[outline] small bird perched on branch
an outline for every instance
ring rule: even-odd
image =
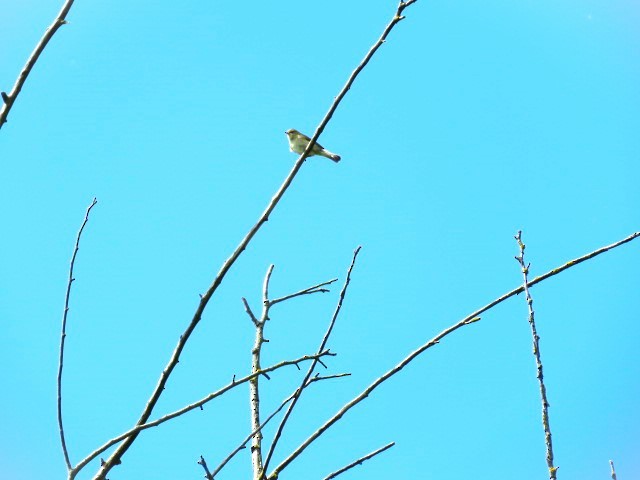
[[[302,154],[308,145],[310,141],[309,137],[294,129],[290,129],[285,132],[288,138],[290,149],[293,153]],[[319,155],[330,159],[337,163],[342,158],[338,155],[328,151],[316,142],[313,147],[309,156]]]

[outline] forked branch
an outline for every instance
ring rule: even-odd
[[[68,476],[69,480],[73,480],[80,471],[90,462],[102,453],[111,447],[134,435],[138,435],[143,430],[150,428],[155,427],[197,408],[201,407],[210,401],[222,395],[233,388],[246,383],[257,376],[262,375],[277,370],[286,366],[295,365],[321,357],[328,356],[335,356],[328,349],[318,354],[310,355],[306,355],[293,360],[284,361],[250,374],[240,379],[233,378],[231,382],[225,386],[201,399],[178,410],[163,416],[151,422],[136,426],[120,435],[110,440],[87,456],[70,471]]]
[[[477,322],[481,314],[508,299],[524,291],[524,286],[519,286],[465,317],[458,322],[446,329],[408,355],[398,364],[373,382],[361,393],[346,404],[332,417],[328,420],[311,435],[284,460],[278,465],[268,477],[271,480],[277,479],[280,472],[285,468],[330,427],[343,417],[349,410],[369,396],[377,387],[399,372],[416,358],[428,349],[437,344],[440,340],[462,327]],[[631,235],[619,241],[591,252],[568,262],[538,277],[527,283],[528,288],[594,257],[632,241],[640,236],[640,232],[636,232]]]
[[[418,0],[410,0],[405,2],[400,1],[393,19],[384,30],[382,35],[365,56],[361,62],[351,74],[344,86],[332,103],[328,111],[316,129],[306,148],[297,160],[289,173],[259,218],[229,257],[223,264],[207,291],[202,295],[198,306],[190,322],[184,332],[180,337],[168,363],[162,372],[155,388],[151,395],[136,424],[141,425],[147,421],[166,386],[168,380],[179,361],[180,356],[186,344],[202,317],[203,312],[209,301],[220,285],[228,272],[262,226],[268,221],[269,217],[280,201],[292,183],[318,139],[357,77],[369,62],[375,53],[386,40],[393,27],[403,19],[402,12]],[[123,455],[135,440],[136,435],[132,435],[123,442],[102,465],[94,480],[104,480],[108,472],[116,465],[120,463]]]
[[[297,392],[296,391],[283,401],[280,406],[267,417],[260,425],[257,429],[252,431],[220,464],[211,474],[213,477],[219,473],[237,453],[246,448],[246,444],[272,420],[294,397]],[[351,374],[345,373],[325,376],[318,375],[311,378],[303,388],[305,388],[311,384],[320,381],[348,376]]]
[[[305,386],[310,380],[314,370],[318,362],[312,362],[306,374],[301,383],[300,387],[294,392],[292,401],[284,415],[277,429],[270,447],[265,461],[263,470],[266,472],[277,445],[285,426],[303,391]],[[362,246],[358,246],[354,251],[351,263],[348,269],[344,284],[339,296],[338,302],[335,309],[328,327],[318,349],[319,352],[324,350],[335,325],[336,321],[341,310],[344,299],[351,279],[351,275],[358,255]]]

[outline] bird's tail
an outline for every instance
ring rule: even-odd
[[[339,162],[342,158],[338,155],[328,151],[329,150],[323,149],[319,152],[319,155],[323,156],[330,159],[335,162]]]

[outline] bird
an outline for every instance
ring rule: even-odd
[[[293,153],[301,154],[305,151],[310,141],[309,137],[294,129],[290,129],[285,132],[288,138],[290,149]],[[335,162],[339,162],[341,158],[340,156],[329,151],[316,142],[313,147],[309,156],[319,155],[330,159]]]

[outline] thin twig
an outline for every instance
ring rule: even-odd
[[[533,301],[529,291],[528,280],[528,276],[530,264],[526,264],[524,258],[525,249],[526,247],[521,238],[521,231],[519,231],[515,237],[520,250],[520,255],[515,257],[521,268],[523,279],[523,287],[528,310],[528,321],[530,325],[532,337],[533,351],[536,363],[537,374],[536,375],[539,382],[539,386],[542,405],[542,422],[545,435],[546,455],[546,459],[550,477],[550,480],[556,480],[558,467],[553,465],[553,458],[552,437],[549,422],[549,418],[548,409],[549,405],[546,392],[546,387],[544,383],[543,368],[539,345],[540,338],[537,333],[535,322],[535,313],[533,307]]]
[[[270,301],[270,305],[272,306],[278,303],[300,296],[316,293],[326,293],[331,290],[320,288],[324,286],[330,285],[339,279],[335,278],[330,280],[299,291],[295,293],[284,296]]]
[[[214,480],[214,476],[209,470],[206,462],[203,456],[201,454],[200,459],[197,463],[201,465],[203,468],[205,472],[205,478],[208,480]]]
[[[249,381],[257,376],[268,373],[286,366],[297,365],[303,362],[313,360],[325,356],[335,356],[328,349],[320,354],[306,355],[293,360],[284,361],[245,376],[240,379],[234,378],[230,383],[216,391],[195,402],[146,424],[138,425],[110,440],[94,451],[77,464],[68,475],[69,480],[73,480],[80,470],[99,455],[114,445],[134,435],[138,435],[143,430],[157,426],[204,405],[215,398],[220,396],[232,389]]]
[[[609,461],[611,469],[611,474],[612,480],[617,480],[617,476],[615,471],[614,464],[612,460]]]
[[[479,315],[511,297],[524,291],[524,286],[520,286],[501,296],[483,307],[468,315],[455,324],[444,330],[404,358],[400,363],[370,384],[364,391],[342,407],[335,415],[328,420],[315,432],[309,437],[275,468],[268,478],[271,480],[275,480],[280,472],[296,458],[314,441],[330,427],[342,418],[344,414],[367,397],[381,384],[400,371],[413,360],[425,351],[435,345],[443,338],[462,327],[476,322]],[[566,263],[536,278],[527,284],[530,287],[581,263],[629,242],[639,237],[640,232],[637,232],[613,244],[603,247]]]
[[[242,300],[245,307],[245,310],[248,315],[252,321],[253,324],[257,327],[259,322],[257,318],[254,314],[247,301],[243,296]]]
[[[268,416],[261,424],[258,428],[250,433],[220,464],[213,472],[212,476],[217,475],[237,453],[246,448],[246,444],[252,439],[255,434],[263,429],[270,421],[273,418],[294,398],[295,393],[284,400],[279,407]],[[351,374],[345,373],[341,374],[338,374],[326,376],[316,376],[310,379],[305,388],[312,383],[318,381],[348,376]]]
[[[198,306],[191,321],[180,338],[167,365],[163,370],[156,386],[138,420],[137,424],[144,424],[150,416],[161,395],[172,372],[178,363],[182,350],[201,319],[203,311],[228,272],[256,234],[265,223],[288,189],[310,153],[318,139],[357,77],[369,62],[373,55],[385,41],[392,28],[404,18],[401,14],[405,8],[418,0],[409,0],[400,3],[393,19],[386,28],[380,38],[367,53],[362,61],[351,74],[344,86],[332,103],[328,111],[316,129],[305,150],[300,156],[258,220],[224,263],[206,293],[202,295]],[[121,462],[121,458],[135,440],[137,436],[133,435],[120,445],[102,465],[94,480],[104,480],[106,475],[113,467]]]
[[[264,471],[266,472],[278,442],[281,436],[285,426],[303,390],[303,386],[307,384],[312,375],[317,362],[313,362],[310,366],[304,378],[301,383],[301,387],[294,393],[294,397],[278,427],[264,463]],[[323,351],[325,348],[342,306],[351,278],[351,274],[355,264],[357,256],[361,249],[359,245],[355,250],[353,254],[352,260],[347,272],[346,278],[330,323],[317,351]]]
[[[67,0],[64,4],[53,23],[49,26],[31,54],[19,75],[12,89],[9,93],[3,92],[0,94],[4,103],[0,109],[0,130],[7,121],[8,114],[16,100],[27,78],[41,54],[53,36],[60,27],[66,23],[66,17],[75,0]]]
[[[77,235],[74,249],[70,263],[68,279],[63,312],[59,353],[59,360],[57,380],[57,415],[61,444],[68,472],[72,469],[65,438],[62,414],[62,381],[64,357],[64,352],[66,336],[66,327],[68,315],[72,283],[75,279],[73,274],[76,258],[79,248],[81,237],[85,227],[88,222],[90,213],[92,209],[97,203],[95,196],[86,211],[85,216]]]
[[[395,442],[391,442],[385,446],[378,449],[360,458],[346,466],[332,473],[323,479],[326,480],[330,480],[334,478],[352,468],[359,465],[377,455],[387,450],[395,445]]]

